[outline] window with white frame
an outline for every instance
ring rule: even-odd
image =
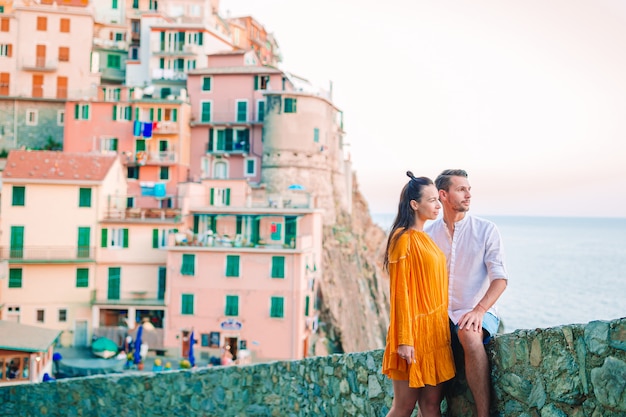
[[[118,139],[116,138],[102,138],[101,141],[101,145],[100,150],[103,151],[117,152],[118,148]]]
[[[10,44],[0,44],[0,56],[9,57],[13,56],[12,55],[12,45]]]
[[[101,246],[111,248],[128,248],[128,228],[103,228],[101,238]]]
[[[252,158],[246,158],[244,162],[244,175],[247,176],[255,176],[256,174],[256,159]]]
[[[76,104],[75,107],[75,119],[78,120],[89,120],[90,106],[89,104]]]
[[[104,101],[110,101],[117,102],[120,100],[121,96],[121,88],[103,87],[102,89],[104,97]]]
[[[57,124],[58,126],[62,126],[64,125],[65,111],[66,110],[58,110],[57,113]]]
[[[210,101],[202,101],[201,104],[201,110],[200,121],[203,122],[210,122],[211,120],[211,116],[212,102]]]
[[[246,122],[248,119],[248,101],[246,100],[237,100],[236,103],[236,121],[239,122]]]
[[[116,121],[128,121],[132,120],[132,110],[131,106],[123,105],[114,105],[113,108],[113,120]]]
[[[218,179],[226,179],[227,177],[228,170],[228,166],[227,162],[219,160],[221,161],[215,161],[213,168],[213,178]]]
[[[34,109],[27,109],[26,111],[25,124],[29,126],[33,126],[37,125],[38,119],[38,111]]]
[[[212,77],[208,76],[210,77],[203,77],[202,80],[202,91],[211,91],[212,87]]]
[[[210,205],[215,206],[230,206],[230,188],[210,188]]]

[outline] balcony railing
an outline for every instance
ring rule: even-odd
[[[128,305],[158,305],[160,306],[165,304],[163,294],[160,294],[156,291],[139,290],[131,291],[123,291],[114,294],[109,292],[108,290],[92,290],[92,304],[105,305],[119,305],[123,304]]]
[[[262,112],[254,112],[250,111],[245,114],[238,114],[234,112],[223,112],[209,114],[211,115],[198,113],[192,114],[192,124],[196,125],[201,124],[213,125],[254,124],[263,122],[265,114]]]
[[[153,134],[167,134],[178,133],[179,129],[179,125],[178,122],[168,121],[161,121],[156,124],[156,128],[153,130]]]
[[[62,261],[83,262],[90,261],[93,257],[95,253],[95,247],[61,246],[25,246],[21,248],[0,247],[0,259],[16,262],[34,262],[57,261]]]
[[[149,221],[160,220],[175,223],[181,221],[181,210],[172,208],[140,208],[115,209],[108,209],[105,215],[105,220],[119,220],[142,221]]]
[[[54,59],[47,59],[44,57],[33,57],[29,58],[23,58],[21,66],[22,70],[29,71],[43,71],[41,72],[50,71],[55,71],[58,67],[58,60]]]
[[[102,68],[101,73],[102,80],[103,79],[121,81],[125,80],[125,71],[121,69],[113,68]]]
[[[116,41],[107,39],[95,38],[94,37],[93,42],[94,46],[106,49],[122,51],[128,51],[128,46],[127,42],[123,41]]]
[[[153,69],[152,74],[152,78],[156,80],[166,80],[185,81],[187,78],[187,73],[181,70],[167,69]]]

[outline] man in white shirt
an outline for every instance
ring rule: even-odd
[[[469,182],[465,170],[443,170],[435,181],[443,209],[443,217],[426,226],[425,230],[446,255],[449,277],[449,316],[456,328],[459,341],[463,348],[466,378],[476,404],[478,417],[488,417],[490,404],[490,377],[489,364],[484,345],[498,330],[499,322],[495,304],[507,286],[508,276],[504,263],[504,252],[499,232],[495,224],[487,220],[468,215],[471,196]]]

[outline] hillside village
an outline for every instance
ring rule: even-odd
[[[218,0],[0,0],[0,156],[3,162],[0,215],[0,319],[52,330],[59,346],[84,347],[103,336],[122,346],[127,335],[135,337],[140,326],[150,350],[186,356],[193,336],[197,356],[208,358],[227,347],[236,359],[241,352],[252,362],[296,359],[336,352],[352,352],[383,347],[388,320],[387,284],[380,268],[385,232],[372,222],[346,149],[343,113],[333,102],[332,89],[324,90],[281,68],[278,41],[253,16],[220,17]],[[50,367],[52,350],[33,351],[18,345],[14,351],[0,349],[0,364],[18,363],[22,382],[34,382],[40,372],[22,372],[29,366]],[[9,382],[7,373],[0,373],[0,383]]]

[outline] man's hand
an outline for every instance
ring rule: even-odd
[[[474,309],[466,313],[460,318],[459,323],[459,330],[465,329],[466,330],[471,330],[475,332],[482,332],[482,325],[483,317],[486,311],[479,303]]]

